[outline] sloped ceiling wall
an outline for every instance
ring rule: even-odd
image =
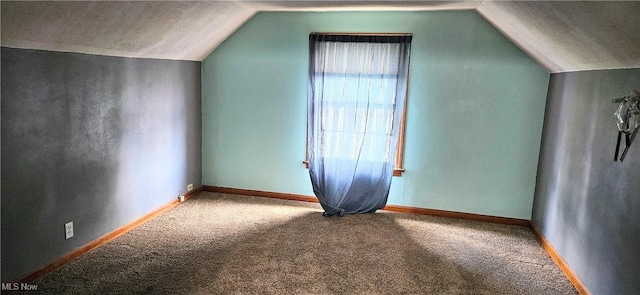
[[[584,70],[627,68],[640,68],[640,2],[599,2],[562,2],[558,1],[540,2],[490,2],[486,1],[477,7],[477,11],[527,53],[552,72],[562,72]]]
[[[227,1],[193,2],[181,1],[159,2],[63,2],[47,1],[41,2],[1,1],[1,44],[8,47],[76,52],[104,55],[185,60],[202,60],[230,35],[255,14],[261,11],[397,10],[475,10],[551,72],[640,67],[640,1],[621,2],[579,1],[568,2],[550,1],[344,1],[286,1]]]
[[[87,53],[101,55],[186,60],[202,60],[231,34],[255,14],[256,9],[244,3],[226,2],[92,2],[6,2],[1,3],[2,46],[20,48]]]

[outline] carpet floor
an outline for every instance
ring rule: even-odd
[[[294,201],[203,192],[188,201],[33,282],[41,293],[52,294],[534,294],[578,294],[573,286],[538,243],[530,229],[523,227],[382,211],[372,214],[359,214],[342,217],[323,217],[320,204]]]

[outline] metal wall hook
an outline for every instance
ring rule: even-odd
[[[624,99],[628,99],[630,103],[631,102],[640,102],[640,90],[636,89],[632,90],[633,94],[634,95],[630,95],[618,98],[612,100],[612,103],[619,103],[623,101]]]
[[[638,89],[634,89],[631,95],[611,100],[614,103],[619,103],[621,104],[615,114],[619,120],[617,122],[619,131],[617,139],[614,161],[617,161],[621,142],[622,134],[625,133],[625,148],[619,160],[623,161],[628,151],[631,144],[634,140],[640,128],[637,124],[633,128],[628,124],[632,116],[640,116],[640,92]],[[624,114],[625,118],[619,118],[622,107],[626,107]],[[621,128],[621,124],[623,124]]]

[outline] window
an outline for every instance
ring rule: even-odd
[[[411,35],[407,34],[310,34],[310,92],[323,98],[315,111],[321,122],[318,131],[324,143],[320,155],[326,158],[338,158],[348,160],[372,161],[379,160],[394,162],[394,176],[400,176],[404,170],[402,164],[403,156],[406,107],[409,49]],[[309,137],[307,143],[307,157],[304,163],[309,167]],[[347,148],[357,142],[361,144],[356,148]]]

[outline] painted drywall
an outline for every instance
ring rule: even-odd
[[[171,201],[186,190],[186,183],[201,184],[201,81],[200,62],[123,58],[4,48],[1,53],[2,185],[1,215],[2,223],[2,282],[6,282],[31,271],[96,238],[134,220]],[[65,240],[64,223],[74,221],[74,238]]]
[[[312,32],[397,32],[413,34],[406,130],[404,176],[394,178],[388,203],[392,204],[529,219],[532,206],[545,102],[549,73],[515,46],[474,11],[440,11],[436,12],[266,12],[258,14],[216,49],[203,63],[203,184],[210,185],[308,195],[313,195],[307,170],[302,163],[305,157],[308,64],[308,35]]]
[[[637,248],[640,243],[640,142],[637,138],[630,148],[624,162],[613,162],[618,131],[613,116],[618,104],[612,104],[612,99],[630,94],[633,89],[640,88],[640,69],[562,73],[551,75],[538,172],[538,178],[532,216],[532,221],[592,294],[636,294],[640,288],[640,256]]]

